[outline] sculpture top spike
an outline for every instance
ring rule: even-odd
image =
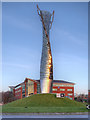
[[[40,14],[41,11],[39,7],[38,6],[37,4],[37,11],[39,16],[41,16],[41,12]]]
[[[37,10],[38,14],[41,18],[41,22],[43,18],[42,17],[42,12],[37,4]],[[53,13],[52,12],[51,17],[50,28],[51,30],[53,20],[54,18],[54,10]]]

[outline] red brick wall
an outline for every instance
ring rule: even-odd
[[[37,94],[37,84],[38,83],[34,82],[34,94]]]
[[[13,89],[13,94],[15,97],[15,89]]]
[[[57,89],[57,91],[53,91],[52,89],[52,93],[64,93],[66,95],[64,96],[68,96],[74,100],[74,91],[74,87],[61,87],[61,85],[58,89],[58,86],[53,86],[53,89]],[[60,91],[60,89],[65,89],[65,91]],[[67,91],[67,89],[72,89],[72,91]],[[72,95],[68,95],[68,93],[72,93],[73,95],[71,96]]]
[[[26,95],[26,81],[25,83],[25,97]]]
[[[22,98],[22,86],[21,88],[21,100]]]
[[[16,99],[21,99],[22,97],[22,87],[15,89],[15,95]]]

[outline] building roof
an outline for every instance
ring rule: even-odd
[[[64,83],[75,84],[75,83],[62,80],[53,80],[54,83]],[[39,82],[40,82],[40,80],[36,80]]]
[[[21,82],[23,83],[18,84],[15,86],[10,86],[8,87],[12,89],[17,87],[23,84],[25,82]]]
[[[31,81],[36,82],[40,82],[40,80],[35,80],[28,78],[26,78],[24,82],[23,82],[15,86],[10,86],[8,87],[12,89],[17,87],[23,84],[24,83],[25,83],[25,81],[30,80]],[[62,80],[53,80],[53,83],[63,83],[67,84],[65,83],[70,84],[76,84],[74,83]]]
[[[53,80],[53,82],[58,83],[70,83],[68,84],[72,83],[70,84],[75,84],[75,83],[62,80]]]
[[[24,82],[28,80],[35,82],[39,82],[38,81],[33,79],[27,78],[26,78]]]
[[[15,86],[9,86],[9,88],[13,89]]]
[[[13,86],[13,88],[15,88],[25,83],[25,81],[29,80],[35,82],[39,82],[37,81],[29,78],[25,78],[24,82],[21,83],[16,85],[17,86]],[[10,85],[9,88],[11,87]]]

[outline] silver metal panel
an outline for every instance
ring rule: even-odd
[[[41,93],[48,93],[52,92],[52,87],[53,73],[52,57],[51,53],[51,49],[48,43],[48,39],[47,39],[43,25],[42,24],[43,30],[43,39],[42,54],[41,58],[40,73],[40,79]],[[48,36],[49,36],[49,32],[50,28],[49,30],[50,24],[51,14],[49,12],[45,11],[41,11],[43,18],[45,26]]]
[[[40,17],[42,22],[43,34],[43,38],[42,53],[41,59],[40,70],[40,81],[41,93],[51,93],[52,91],[53,73],[53,68],[52,57],[50,44],[49,37],[49,31],[52,25],[54,14],[54,10],[53,13],[52,21],[51,18],[52,14],[50,12],[46,11],[41,11],[38,6],[37,4],[37,10],[38,14]]]

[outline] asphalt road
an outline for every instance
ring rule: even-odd
[[[0,120],[90,120],[90,119],[86,118],[3,118]]]
[[[4,115],[1,117],[6,118],[88,118],[88,115]]]
[[[90,119],[88,119],[88,115],[3,115],[2,118],[2,120],[53,120],[51,119],[55,120],[90,120]],[[0,117],[1,117],[1,116],[0,115]]]

